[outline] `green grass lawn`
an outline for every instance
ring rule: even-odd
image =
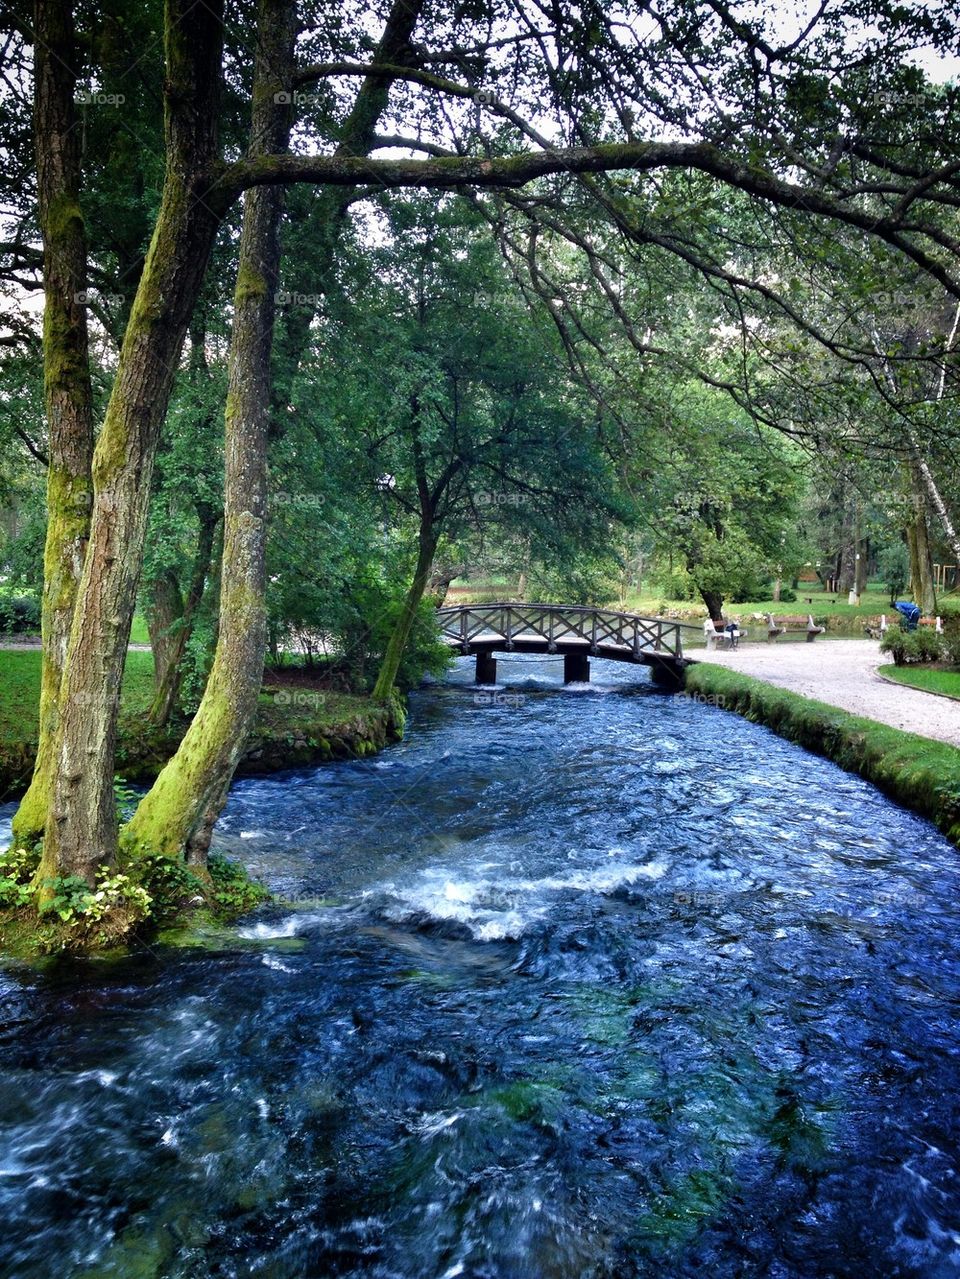
[[[944,694],[960,699],[960,668],[943,669],[918,666],[899,667],[894,665],[886,665],[879,668],[879,672],[886,677],[906,685],[930,692]]]
[[[41,654],[39,648],[0,650],[0,741],[35,741],[37,730],[37,715],[40,688]],[[122,692],[122,713],[124,717],[134,718],[144,713],[150,704],[153,690],[153,656],[147,652],[130,652],[127,657]]]
[[[134,644],[143,644],[145,645],[150,643],[146,621],[142,614],[136,613],[133,619],[129,643]]]
[[[850,605],[845,597],[825,592],[818,583],[800,583],[795,601],[775,601],[768,598],[737,603],[725,602],[724,611],[726,616],[746,618],[753,613],[771,612],[776,616],[804,616],[808,614],[855,619],[866,618],[885,613],[890,617],[894,615],[887,591],[875,584],[862,593],[860,606]],[[666,598],[645,584],[640,591],[628,593],[622,605],[618,598],[606,602],[607,607],[648,616],[656,616],[661,609],[685,611],[705,616],[705,607],[700,599],[683,601]],[[492,576],[486,579],[473,581],[457,580],[450,587],[447,604],[480,603],[512,598],[516,585],[516,579]],[[960,614],[960,595],[942,597],[938,603],[938,611],[941,616]]]
[[[724,613],[729,616],[745,617],[755,612],[763,613],[770,612],[777,616],[800,616],[812,612],[815,616],[868,617],[880,614],[895,615],[890,605],[888,593],[881,589],[870,588],[862,594],[860,606],[850,605],[845,598],[824,592],[818,584],[801,584],[796,593],[798,599],[790,602],[765,599],[737,603],[725,602]],[[644,590],[627,596],[625,611],[655,615],[662,605],[672,609],[698,609],[705,612],[701,601],[671,601]],[[960,611],[960,599],[941,601],[941,614]]]

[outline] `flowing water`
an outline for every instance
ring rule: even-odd
[[[448,683],[416,693],[407,739],[375,759],[241,782],[234,789],[218,837],[290,901],[241,924],[233,944],[187,952],[159,947],[123,961],[0,970],[0,1274],[7,1276],[359,1276],[381,1279],[563,1279],[618,1276],[956,1276],[960,1267],[960,1023],[959,855],[931,828],[853,777],[724,711],[654,691],[643,672],[596,662],[594,689],[558,689],[556,663],[500,660],[506,691],[476,694],[465,662]]]

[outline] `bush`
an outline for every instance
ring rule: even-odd
[[[39,861],[39,853],[37,849],[28,850],[20,848],[13,848],[0,858],[0,910],[17,910],[30,904],[33,895],[30,886]]]
[[[785,603],[791,603],[796,602],[798,597],[796,591],[791,588],[785,588],[781,588],[780,597],[780,602]]]
[[[935,662],[943,660],[945,653],[945,646],[942,638],[931,630],[919,629],[913,632],[889,631],[881,644],[881,651],[892,654],[895,665],[900,666]]]
[[[20,634],[35,633],[40,630],[41,620],[40,600],[36,593],[27,591],[15,591],[0,589],[0,634]]]
[[[270,894],[263,885],[251,879],[243,866],[218,854],[211,854],[208,859],[208,870],[213,889],[213,903],[218,914],[223,918],[232,919],[240,916],[269,900]]]

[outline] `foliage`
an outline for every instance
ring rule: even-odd
[[[39,864],[39,849],[12,848],[0,858],[0,910],[17,910],[27,906],[31,903],[33,895],[30,885]]]
[[[910,566],[908,550],[902,541],[897,541],[886,548],[878,560],[878,569],[888,591],[891,608],[897,599],[901,597],[908,583],[910,574]]]
[[[675,386],[669,381],[650,383],[646,392],[663,398],[664,428],[668,428],[667,454],[663,465],[642,475],[646,506],[656,507],[655,532],[660,564],[655,583],[662,593],[665,587],[682,592],[681,598],[692,598],[693,592],[739,602],[764,596],[771,576],[789,576],[803,563],[806,547],[796,534],[795,521],[804,475],[796,452],[773,432],[758,430],[745,415],[719,393],[686,382]]]
[[[0,586],[0,634],[34,634],[40,631],[40,596],[34,591],[15,590],[8,587]]]
[[[215,630],[212,616],[206,611],[196,621],[186,642],[181,667],[183,673],[180,699],[182,708],[186,714],[192,714],[200,704],[209,671],[212,664],[215,645]]]
[[[206,899],[206,886],[183,861],[158,854],[145,854],[133,864],[137,878],[152,899],[151,916],[156,924],[165,924],[181,916],[189,907],[203,904]]]
[[[149,893],[125,874],[106,871],[99,872],[94,889],[80,876],[59,876],[43,882],[50,895],[41,900],[39,908],[41,916],[54,913],[60,921],[78,932],[88,932],[96,925],[103,923],[111,913],[121,914],[124,918],[123,931],[146,919],[151,905]]]
[[[937,662],[943,659],[945,652],[944,644],[941,636],[931,629],[921,627],[912,632],[902,631],[898,628],[889,630],[881,643],[881,652],[892,654],[896,666]]]
[[[215,853],[208,858],[207,868],[212,886],[212,902],[219,916],[226,919],[237,918],[269,900],[270,894],[263,885],[251,879],[245,870],[240,864]]]
[[[138,792],[127,784],[123,778],[115,775],[114,782],[114,793],[118,819],[118,823],[122,825],[129,819],[135,809],[140,797]]]

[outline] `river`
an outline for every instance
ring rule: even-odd
[[[560,689],[556,662],[500,658],[501,692],[476,692],[464,661],[447,682],[416,692],[406,739],[376,758],[238,782],[216,835],[287,900],[240,924],[234,943],[187,951],[156,947],[123,960],[0,970],[0,1275],[39,1277],[354,1276],[370,1279],[624,1279],[650,1277],[956,1276],[960,1263],[960,1021],[959,854],[930,826],[839,769],[722,710],[655,690],[643,670],[595,662],[593,688]]]

